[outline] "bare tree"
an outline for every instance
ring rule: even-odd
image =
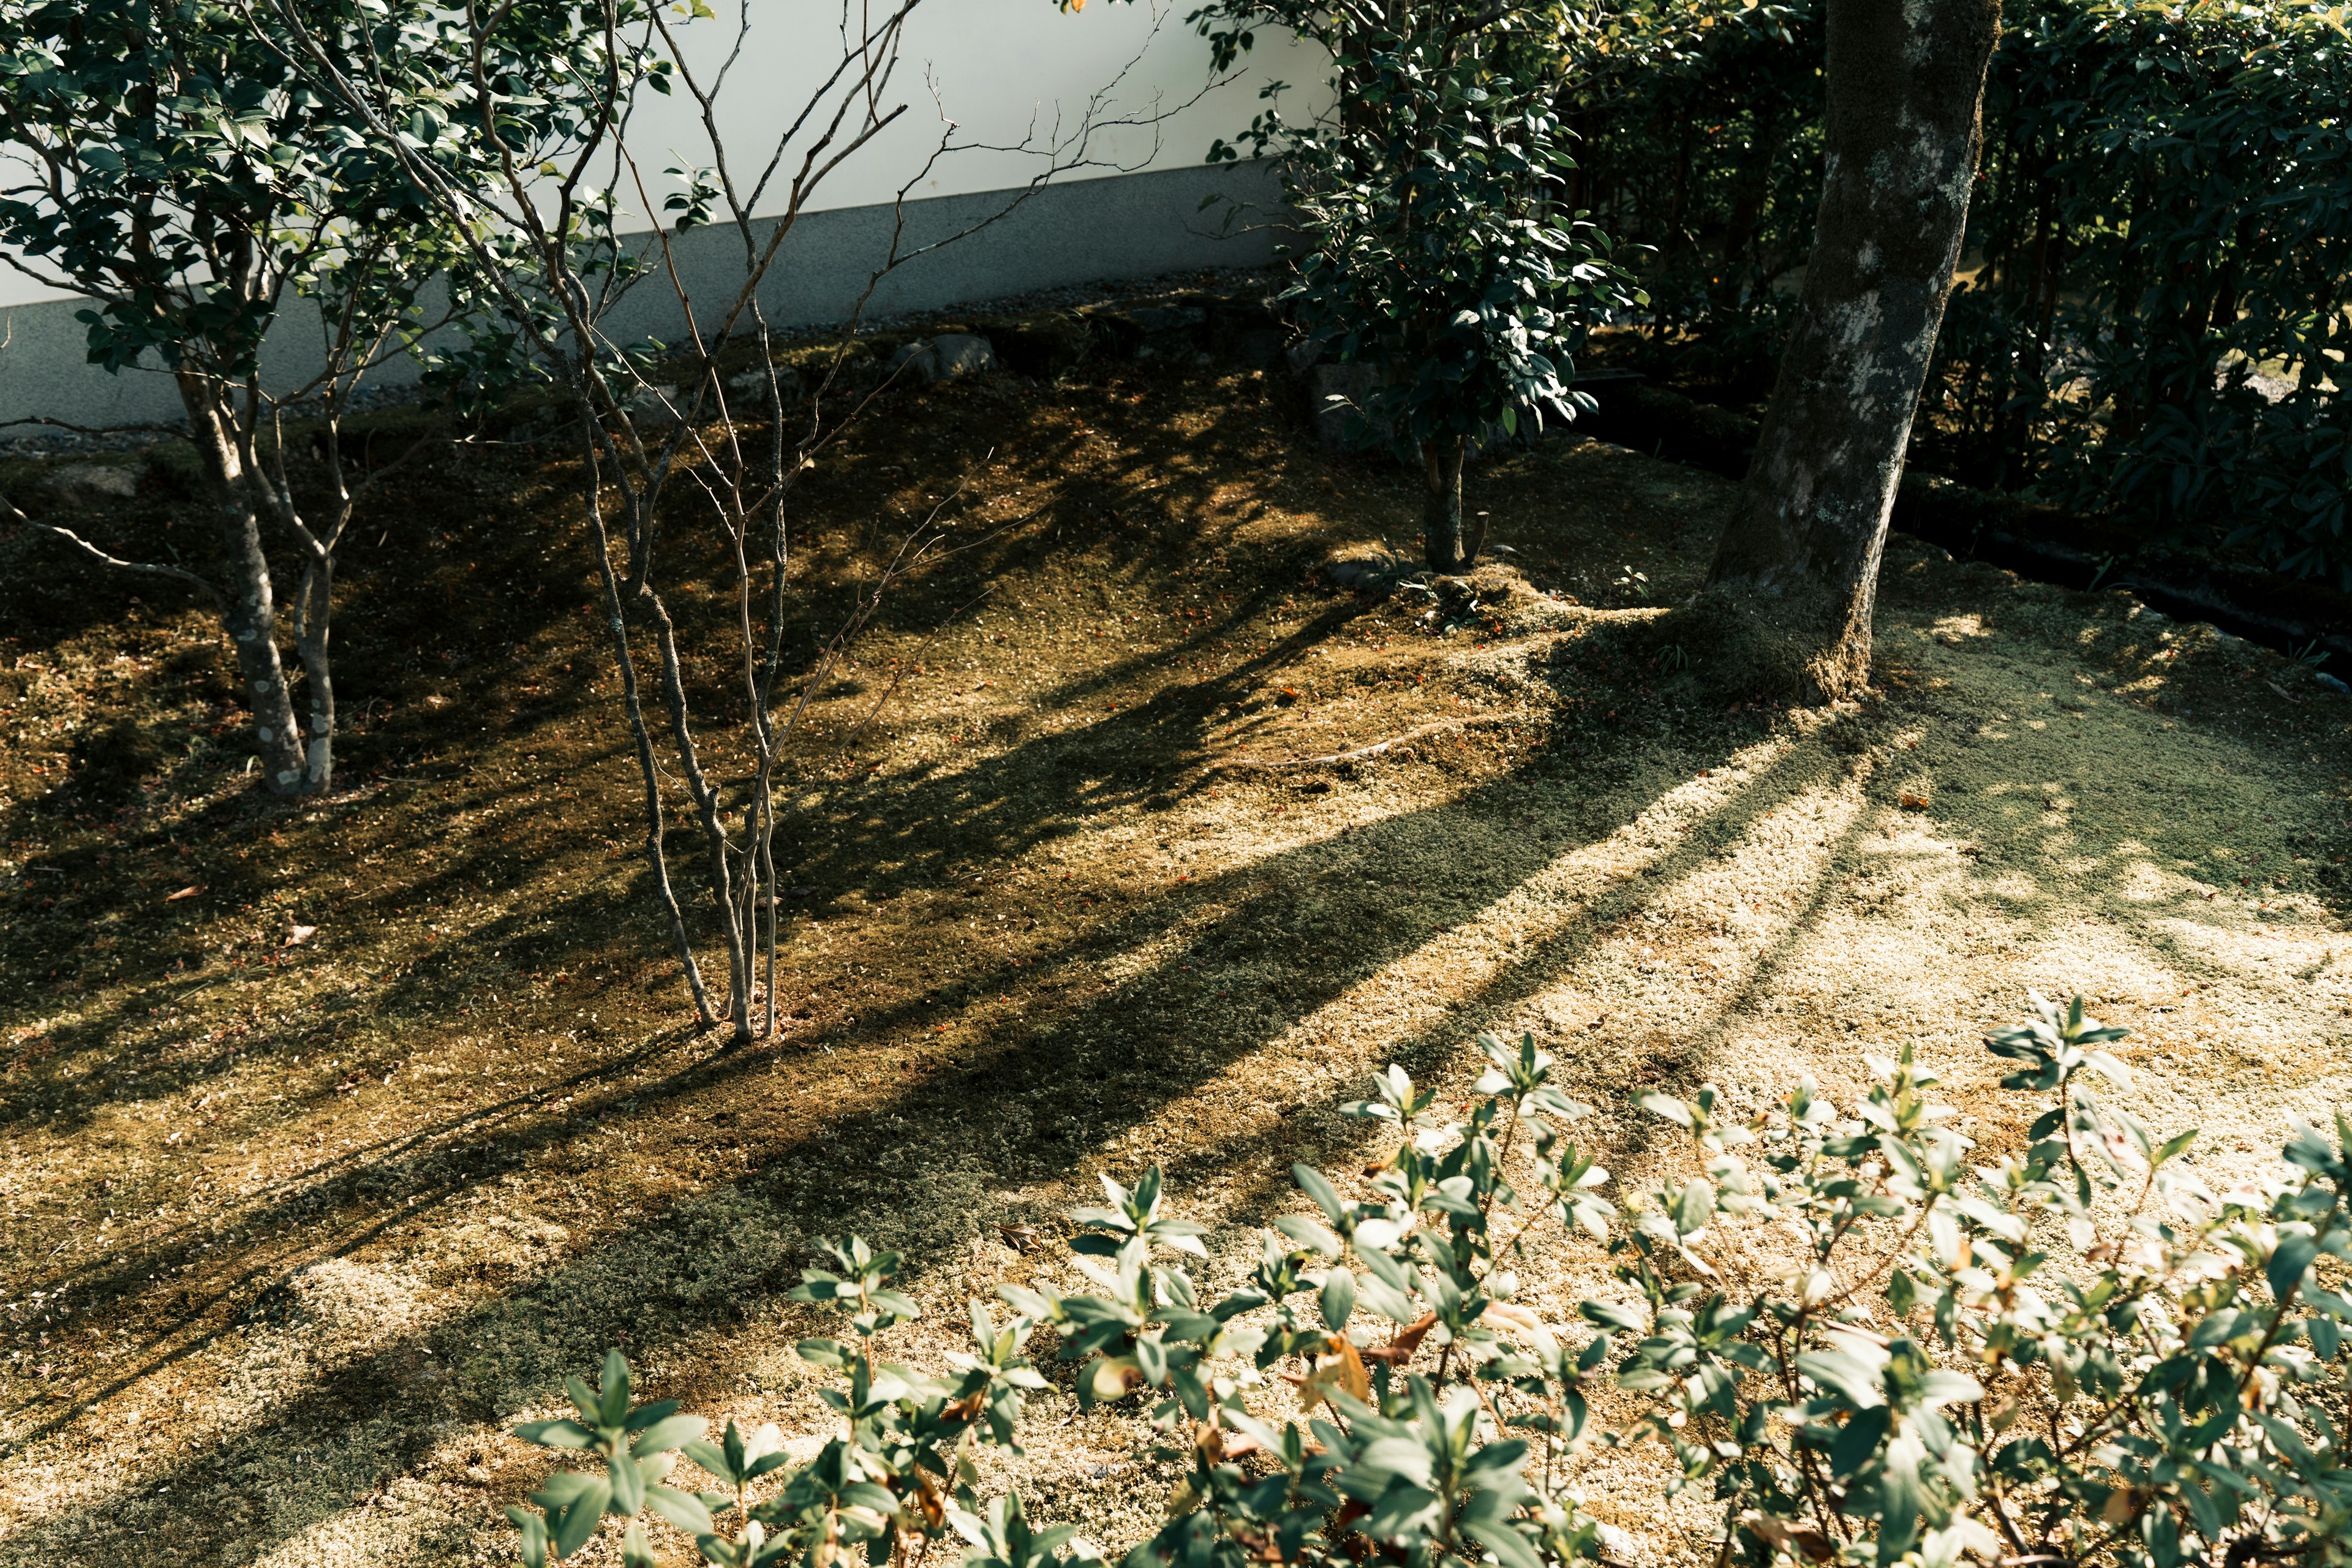
[[[1756,634],[1737,647],[1770,668],[1748,672],[1822,700],[1850,696],[1867,686],[1876,576],[1911,426],[1958,262],[1979,150],[1982,89],[2000,20],[1998,0],[1828,0],[1825,191],[1798,315],[1748,474],[1711,567],[1707,596]]]
[[[1105,163],[1093,150],[1108,130],[1156,125],[1181,104],[1121,115],[1113,99],[1127,72],[1091,97],[1072,123],[1041,126],[1011,148],[965,139],[949,121],[919,169],[897,190],[892,233],[835,349],[806,387],[782,365],[764,300],[784,244],[823,184],[909,111],[899,91],[908,25],[923,0],[840,9],[827,71],[747,158],[721,130],[720,104],[746,67],[755,7],[743,0],[715,66],[698,68],[674,16],[603,0],[594,53],[603,73],[572,121],[527,140],[506,108],[506,71],[567,14],[519,2],[446,17],[440,25],[468,134],[494,151],[498,179],[481,184],[403,135],[416,103],[450,100],[449,83],[403,76],[374,57],[346,60],[311,46],[299,61],[325,90],[369,119],[373,136],[477,238],[475,264],[499,290],[511,331],[544,373],[568,393],[581,449],[580,498],[604,588],[603,609],[644,789],[646,864],[701,1020],[726,1016],[738,1044],[776,1028],[775,793],[781,759],[810,703],[892,585],[946,551],[938,510],[891,543],[878,570],[815,612],[829,627],[806,662],[787,658],[786,637],[799,609],[789,500],[801,479],[887,386],[845,375],[858,325],[881,279],[910,261],[997,222],[1055,175]],[[908,240],[908,200],[945,158],[980,150],[1033,154],[1034,177],[973,226],[919,246]],[[654,85],[692,105],[710,162],[667,171],[682,184],[660,204],[668,223],[635,237],[619,233],[624,192],[654,214],[630,120],[641,88]],[[672,771],[683,786],[729,970],[724,1005],[710,994],[667,863],[664,779]],[[720,647],[690,647],[669,596],[677,593],[665,530],[694,526],[723,562],[729,608]],[[621,300],[640,288],[658,289],[682,340],[667,357],[619,342],[609,323]],[[740,257],[740,271],[715,303],[694,298],[683,248],[721,237]],[[686,670],[716,660],[730,669],[731,696],[698,710]],[[714,775],[707,758],[721,746],[752,763],[739,792]],[[291,34],[300,26],[292,0],[257,0]]]

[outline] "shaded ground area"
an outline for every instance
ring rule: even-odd
[[[1386,1062],[1465,1085],[1475,1031],[1532,1029],[1566,1061],[1621,1180],[1651,1159],[1633,1093],[1713,1079],[1738,1098],[1780,1094],[1805,1070],[1850,1096],[1863,1051],[1916,1039],[1989,1147],[2016,1135],[1977,1038],[2033,988],[2084,991],[2132,1037],[2144,1117],[2208,1129],[2199,1159],[2223,1172],[2342,1092],[2347,979],[2341,874],[2352,707],[2291,663],[2105,595],[2062,595],[1895,542],[1883,594],[1881,698],[1855,710],[1792,714],[1727,702],[1662,611],[1696,584],[1730,487],[1611,447],[1561,441],[1473,476],[1507,553],[1467,604],[1330,588],[1328,554],[1406,540],[1415,500],[1386,470],[1315,453],[1263,380],[1131,365],[1046,388],[1010,380],[899,399],[811,495],[812,582],[838,582],[889,529],[969,477],[971,552],[903,597],[817,710],[790,823],[789,1033],[739,1053],[691,1029],[634,859],[634,790],[558,468],[521,448],[431,458],[390,485],[356,553],[342,666],[353,789],[316,807],[276,807],[249,789],[216,635],[183,605],[131,597],[18,538],[0,543],[6,905],[1,916],[0,1563],[100,1563],[170,1547],[190,1563],[504,1561],[503,1520],[544,1467],[501,1430],[618,1342],[660,1394],[813,1437],[824,1415],[790,1347],[818,1321],[783,1300],[820,1236],[852,1230],[908,1252],[927,1315],[900,1350],[921,1361],[952,1342],[959,1301],[1005,1279],[1057,1279],[1066,1208],[1156,1160],[1228,1258],[1287,1200],[1290,1160],[1350,1164],[1359,1127],[1335,1113]],[[1117,1549],[1150,1528],[1164,1493],[1133,1422],[1076,1410],[1048,1394],[1020,1482],[1041,1510]],[[1675,1559],[1698,1514],[1659,1514],[1636,1456],[1592,1471],[1591,1494],[1639,1563]],[[1532,1299],[1563,1312],[1604,1273],[1597,1249],[1559,1246]],[[194,503],[151,470],[133,510],[191,529]],[[870,731],[852,726],[891,679],[900,689]]]

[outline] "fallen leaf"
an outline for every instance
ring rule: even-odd
[[[1930,804],[1927,798],[1916,793],[1906,791],[1898,795],[1898,805],[1902,810],[1924,812],[1929,809]]]
[[[296,924],[291,927],[291,931],[287,946],[300,946],[315,936],[318,927]]]
[[[203,890],[200,886],[191,885],[168,895],[164,901],[177,901],[195,897]]]

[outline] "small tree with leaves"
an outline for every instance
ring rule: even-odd
[[[1385,444],[1424,472],[1424,557],[1432,571],[1456,573],[1474,563],[1484,538],[1464,532],[1460,479],[1471,446],[1575,415],[1572,357],[1589,326],[1635,301],[1603,235],[1562,205],[1570,157],[1544,63],[1554,17],[1538,6],[1325,4],[1294,0],[1223,0],[1192,15],[1220,69],[1229,68],[1264,27],[1282,28],[1327,52],[1333,106],[1318,119],[1295,123],[1281,113],[1278,82],[1266,89],[1269,105],[1234,142],[1216,142],[1211,160],[1275,155],[1286,163],[1286,190],[1303,237],[1293,256],[1297,276],[1286,293],[1309,333],[1341,361],[1371,367],[1378,385],[1360,401],[1361,438]]]
[[[112,568],[187,584],[215,604],[235,652],[266,786],[278,794],[322,793],[332,785],[336,710],[330,650],[338,552],[359,496],[392,465],[356,474],[342,459],[341,424],[364,377],[469,308],[467,258],[459,236],[394,161],[369,148],[355,117],[308,89],[287,58],[284,40],[205,0],[4,0],[0,21],[0,259],[38,283],[88,298],[89,360],[110,372],[172,375],[221,535],[216,566],[128,559],[0,500],[6,515]],[[337,0],[303,0],[305,26],[349,51],[374,50],[394,60],[419,39],[402,15]],[[318,369],[288,385],[264,378],[261,348],[294,295],[315,302],[320,324]],[[299,719],[281,651],[280,581],[271,557],[291,558],[291,644],[305,682]],[[312,441],[289,443],[289,414],[311,420]],[[527,79],[543,89],[548,72],[534,66]],[[318,454],[308,476],[300,447]]]

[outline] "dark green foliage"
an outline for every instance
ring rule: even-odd
[[[117,371],[141,363],[191,371],[234,387],[254,374],[262,339],[289,287],[320,299],[329,318],[356,318],[357,338],[337,368],[349,374],[373,357],[379,342],[417,333],[437,318],[419,299],[425,283],[460,254],[455,239],[394,163],[370,149],[356,118],[306,89],[286,57],[284,37],[229,7],[181,0],[16,0],[0,6],[0,135],[26,152],[0,192],[0,240],[23,253],[26,270],[94,298],[85,321],[91,362]],[[358,7],[327,2],[303,7],[314,29],[352,47],[375,19]]]
[[[2078,3],[2038,5],[2009,17],[1989,97],[1987,157],[1970,228],[1986,264],[1947,322],[1941,417],[1956,464],[1990,483],[2027,486],[2084,511],[2120,509],[2155,531],[2244,545],[2281,570],[2351,583],[2352,413],[2338,370],[2352,333],[2352,47],[2336,12],[2305,4],[2153,6]]]
[[[1988,87],[1985,146],[1963,265],[1916,431],[1915,458],[1967,483],[2030,492],[2084,513],[2116,515],[2153,539],[2184,539],[2250,553],[2269,566],[2352,585],[2352,412],[2340,370],[2352,327],[2352,52],[2339,9],[2311,4],[2032,0],[2007,8]],[[1696,4],[1624,6],[1575,79],[1568,121],[1583,134],[1574,202],[1641,256],[1658,365],[1742,402],[1767,391],[1820,194],[1821,30],[1811,0],[1751,8]]]
[[[1264,27],[1303,37],[1328,55],[1333,108],[1309,122],[1284,117],[1278,83],[1266,89],[1267,106],[1235,143],[1217,142],[1211,160],[1272,155],[1285,160],[1287,195],[1303,234],[1286,298],[1308,333],[1339,360],[1373,368],[1376,384],[1357,398],[1360,438],[1387,442],[1401,459],[1427,465],[1432,494],[1450,498],[1458,526],[1459,467],[1464,445],[1574,415],[1572,357],[1591,326],[1636,303],[1606,238],[1569,205],[1569,143],[1554,102],[1560,89],[1551,15],[1534,6],[1499,5],[1479,13],[1430,5],[1331,6],[1298,0],[1234,0],[1192,13],[1220,67],[1229,66]],[[1432,564],[1449,571],[1467,563],[1433,554]]]

